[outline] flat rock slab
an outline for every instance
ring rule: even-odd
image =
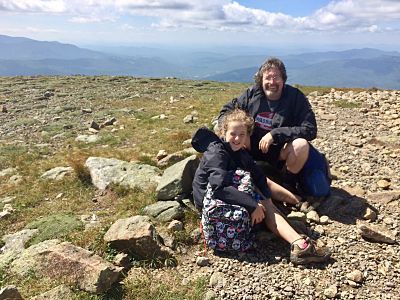
[[[136,188],[145,189],[155,186],[159,183],[161,172],[159,168],[148,165],[136,163],[131,163],[116,159],[96,157],[89,157],[86,161],[85,166],[89,169],[93,185],[94,184],[99,190],[105,190],[111,183],[123,186],[132,189]]]
[[[384,226],[380,225],[366,224],[362,223],[358,223],[357,225],[357,229],[359,233],[360,233],[362,237],[370,241],[381,243],[393,244],[396,243],[396,234]]]

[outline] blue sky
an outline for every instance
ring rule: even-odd
[[[273,0],[269,1],[255,0],[232,1],[226,0],[65,0],[0,0],[0,34],[29,37],[35,39],[71,43],[82,46],[89,45],[129,45],[160,44],[181,46],[188,45],[203,47],[208,46],[256,46],[309,48],[342,49],[365,47],[374,47],[383,49],[400,50],[400,1],[396,0]]]

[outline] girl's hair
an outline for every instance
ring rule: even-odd
[[[219,126],[219,134],[220,136],[224,136],[228,130],[228,126],[230,122],[238,121],[243,123],[245,126],[249,135],[251,135],[253,131],[254,125],[254,121],[252,117],[250,116],[243,110],[237,108],[232,111],[228,112],[224,117],[222,121],[221,126]]]
[[[254,76],[255,82],[257,86],[262,87],[262,78],[264,73],[269,70],[273,68],[275,68],[279,70],[281,74],[284,83],[285,83],[287,79],[287,75],[285,66],[283,62],[279,59],[274,57],[270,57],[272,58],[267,59],[260,67],[258,71]]]

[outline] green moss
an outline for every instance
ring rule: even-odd
[[[334,105],[341,108],[358,108],[362,105],[360,103],[345,101],[347,100],[338,100],[334,102]]]
[[[39,243],[46,240],[58,238],[64,238],[70,233],[74,231],[83,229],[83,223],[75,217],[71,215],[63,214],[56,214],[47,216],[41,218],[28,224],[25,228],[32,229],[38,229],[39,232],[30,242],[31,245]]]

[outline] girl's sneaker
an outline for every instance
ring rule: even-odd
[[[298,245],[294,244],[291,245],[290,261],[296,265],[302,264],[301,265],[312,263],[319,263],[326,262],[330,257],[331,253],[329,249],[325,247],[316,247],[314,243],[307,237],[305,239],[308,245],[305,249],[301,249]]]

